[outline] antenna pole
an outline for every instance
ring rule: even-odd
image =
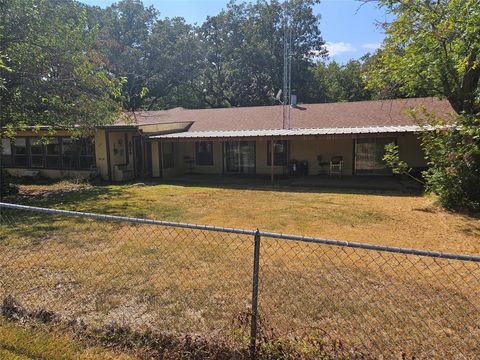
[[[284,36],[283,40],[284,44],[283,63],[283,127],[285,129],[290,129],[290,116],[291,94],[291,52],[292,44],[291,17],[289,0],[284,1]]]

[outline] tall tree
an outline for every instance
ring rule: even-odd
[[[145,7],[140,0],[122,0],[100,12],[100,16],[96,16],[96,21],[100,22],[101,38],[99,49],[103,51],[106,57],[109,70],[119,78],[125,79],[123,90],[123,107],[127,110],[135,110],[141,107],[143,103],[142,99],[146,94],[148,90],[146,86],[147,81],[151,75],[149,64],[148,41],[154,25],[158,17],[157,11],[152,7]]]
[[[316,56],[325,56],[326,51],[319,27],[320,18],[313,14],[313,6],[318,0],[288,0],[288,13],[283,3],[274,0],[270,2],[260,1],[253,3],[242,3],[230,2],[225,10],[216,16],[208,18],[201,28],[201,38],[206,53],[204,65],[204,71],[200,89],[205,95],[205,101],[211,106],[239,106],[272,104],[272,94],[282,87],[284,22],[287,14],[291,17],[292,47],[290,55],[292,59],[292,85],[301,95],[311,77],[309,70]]]
[[[368,54],[357,60],[349,60],[345,65],[341,65],[334,61],[327,63],[319,62],[312,67],[313,80],[310,85],[310,101],[319,102],[342,102],[368,100],[373,97],[372,91],[366,89],[366,67],[371,56]]]
[[[0,117],[3,125],[14,127],[38,124],[69,128],[89,128],[93,125],[109,122],[116,116],[119,107],[114,97],[119,96],[119,83],[109,75],[103,65],[102,58],[93,48],[97,32],[87,24],[85,7],[76,2],[61,0],[4,0],[0,17],[0,50],[2,73],[0,94],[1,112]]]
[[[388,9],[396,18],[393,22],[385,24],[386,37],[375,67],[371,69],[369,82],[372,87],[383,88],[390,83],[397,84],[401,91],[409,95],[416,95],[420,88],[426,89],[433,94],[446,97],[457,113],[476,114],[480,112],[480,90],[479,86],[480,72],[480,2],[476,0],[379,0],[380,5]]]
[[[480,57],[480,2],[476,0],[380,0],[380,4],[384,6],[396,16],[395,20],[386,26],[387,36],[379,56],[377,67],[373,67],[370,73],[370,83],[375,86],[383,86],[387,82],[399,84],[402,91],[413,94],[419,86],[430,91],[436,95],[446,97],[454,109],[459,115],[450,121],[436,118],[435,114],[420,113],[431,124],[438,125],[435,131],[424,131],[422,135],[422,144],[430,168],[424,173],[427,183],[427,189],[437,194],[442,204],[450,208],[463,208],[480,212],[480,131]]]

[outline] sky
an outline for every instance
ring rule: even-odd
[[[323,0],[320,4],[315,6],[314,12],[321,15],[320,28],[330,54],[330,59],[343,63],[352,58],[359,58],[367,52],[372,52],[379,47],[384,37],[382,30],[375,24],[379,21],[385,21],[388,17],[383,9],[378,9],[374,3],[363,4],[357,0]],[[227,4],[228,0],[142,0],[146,6],[152,5],[159,11],[161,17],[174,17],[179,16],[185,18],[187,22],[201,24],[208,15],[215,15]],[[79,0],[83,3],[105,7],[115,2],[114,0]]]

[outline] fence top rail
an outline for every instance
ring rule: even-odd
[[[255,231],[242,229],[192,224],[148,219],[120,216],[110,215],[75,211],[55,209],[8,203],[0,202],[0,208],[6,208],[30,211],[59,215],[63,215],[75,217],[89,218],[106,221],[125,222],[154,225],[159,225],[169,227],[185,228],[218,232],[232,233],[239,234],[254,235],[258,232]]]
[[[0,202],[0,208],[6,208],[61,215],[89,218],[106,221],[126,222],[182,228],[219,232],[249,235],[259,235],[264,237],[294,241],[320,244],[333,246],[355,248],[382,252],[397,253],[427,257],[476,262],[480,262],[480,256],[450,253],[386,246],[321,238],[285,234],[255,230],[251,230],[223,227],[174,222],[139,218],[74,211],[46,208],[8,203]]]

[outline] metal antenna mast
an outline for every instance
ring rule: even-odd
[[[290,129],[290,119],[291,85],[291,58],[292,38],[291,23],[290,25],[291,17],[289,0],[286,0],[284,3],[284,51],[283,58],[284,56],[283,81],[283,129]]]

